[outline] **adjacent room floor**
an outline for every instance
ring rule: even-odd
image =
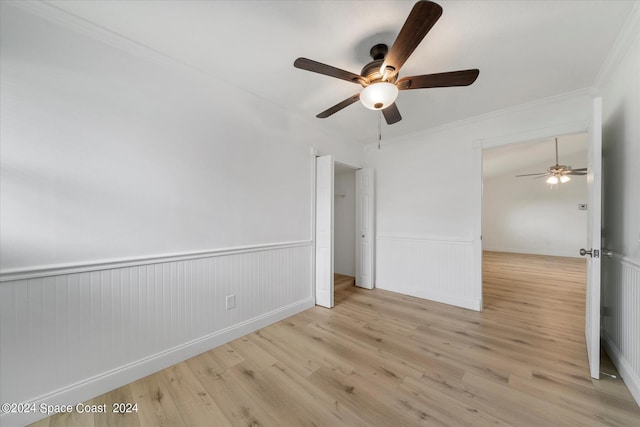
[[[139,426],[221,426],[225,425],[286,426],[386,426],[433,425],[638,426],[640,410],[621,380],[604,377],[597,382],[589,377],[583,328],[585,290],[584,261],[576,259],[485,252],[484,311],[480,313],[380,290],[365,290],[354,287],[352,277],[336,276],[336,305],[332,310],[316,307],[87,402],[93,404],[136,401],[139,412],[125,415],[103,414],[89,415],[61,414],[34,424],[38,426]],[[609,360],[604,355],[602,371],[616,373]]]

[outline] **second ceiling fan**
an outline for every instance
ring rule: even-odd
[[[580,176],[587,175],[588,169],[586,168],[573,168],[570,166],[559,164],[558,155],[558,138],[555,138],[555,157],[556,161],[555,165],[549,166],[545,172],[524,174],[516,175],[516,177],[535,177],[535,179],[547,177],[546,182],[550,184],[567,183],[565,182],[571,181],[569,175]]]
[[[402,66],[440,17],[442,13],[442,6],[430,1],[421,0],[414,5],[390,50],[385,44],[377,44],[371,48],[370,53],[373,60],[364,66],[360,74],[350,72],[306,58],[297,58],[293,64],[297,68],[337,78],[361,85],[363,89],[358,93],[342,101],[317,115],[318,118],[326,118],[359,100],[369,109],[381,111],[389,125],[396,123],[402,119],[395,101],[399,90],[408,90],[441,87],[468,86],[476,80],[479,74],[479,69],[472,69],[399,78],[398,74]]]

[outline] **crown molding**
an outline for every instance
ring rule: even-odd
[[[460,127],[465,126],[511,114],[524,112],[535,109],[541,108],[561,102],[582,98],[592,98],[592,88],[585,88],[549,97],[548,97],[494,111],[447,123],[398,137],[382,143],[383,147],[400,143],[409,142],[446,131]],[[377,148],[378,142],[368,144],[364,147],[366,151]]]
[[[35,0],[8,0],[6,3],[70,30],[80,33],[93,39],[142,59],[163,66],[203,77],[205,73],[177,60],[150,47],[128,38],[90,21],[59,8],[52,4],[45,1]]]
[[[640,36],[640,1],[636,1],[634,6],[604,62],[592,86],[574,91],[499,110],[429,128],[395,138],[382,143],[383,146],[412,141],[418,138],[435,134],[451,129],[502,116],[507,114],[520,112],[567,100],[584,96],[591,98],[599,95],[601,86],[607,81],[631,48],[636,38]],[[365,146],[365,152],[377,147],[379,143],[370,143]]]
[[[606,58],[594,82],[594,91],[598,92],[605,82],[609,80],[612,74],[617,68],[620,63],[632,47],[634,42],[640,34],[640,1],[636,1],[634,6],[627,20],[623,26],[612,48]]]
[[[177,73],[204,83],[214,81],[227,86],[261,101],[280,110],[304,124],[306,128],[311,128],[327,136],[360,149],[363,147],[362,143],[348,139],[334,130],[321,126],[315,121],[296,111],[289,110],[284,106],[247,90],[231,81],[217,75],[213,75],[207,72],[120,34],[60,8],[45,0],[0,0],[4,4],[8,4],[72,31],[76,32],[136,57]]]

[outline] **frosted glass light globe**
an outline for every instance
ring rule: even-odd
[[[386,82],[378,82],[364,88],[360,94],[360,102],[367,108],[373,110],[381,110],[390,106],[396,99],[398,95],[398,88],[394,84]]]

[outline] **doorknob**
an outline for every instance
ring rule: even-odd
[[[600,251],[596,249],[593,249],[587,250],[583,248],[581,248],[580,251],[580,255],[583,256],[588,255],[591,257],[595,258],[599,258],[600,254]]]

